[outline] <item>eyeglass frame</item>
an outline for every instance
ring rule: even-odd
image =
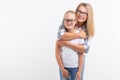
[[[82,12],[81,10],[77,10],[77,13],[81,14],[85,16],[85,15],[89,15],[88,14],[87,12]]]
[[[68,22],[73,22],[77,20],[75,19],[63,19],[63,21]]]

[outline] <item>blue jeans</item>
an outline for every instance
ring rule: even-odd
[[[59,70],[60,72],[60,80],[75,80],[77,71],[78,71],[78,68],[65,68],[69,73],[69,78],[67,79],[62,76],[62,74],[61,70]],[[85,64],[85,57],[84,55],[84,60],[82,68],[81,79],[79,80],[83,80],[83,76]]]
[[[69,79],[68,77],[67,79],[62,76],[62,73],[60,69],[60,80],[75,80],[77,71],[78,71],[78,67],[76,68],[64,68],[68,71],[69,75]]]

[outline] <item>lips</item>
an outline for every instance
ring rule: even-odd
[[[82,21],[84,21],[84,18],[80,16],[79,17],[78,15],[77,20],[81,22]]]

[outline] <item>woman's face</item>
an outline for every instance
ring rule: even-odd
[[[88,16],[87,12],[84,6],[80,6],[78,9],[76,16],[77,16],[77,21],[81,23],[83,23],[87,20],[87,16]]]
[[[64,20],[64,24],[65,26],[68,30],[73,29],[76,23],[76,15],[73,13],[67,13],[66,15],[65,13]]]

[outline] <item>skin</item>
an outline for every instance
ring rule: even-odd
[[[87,37],[85,32],[84,31],[80,31],[80,33],[76,34],[78,33],[70,33],[66,32],[62,37],[62,40],[61,41],[57,41],[56,44],[56,45],[60,47],[61,46],[66,46],[70,47],[75,50],[79,52],[79,69],[76,75],[77,80],[80,80],[82,68],[83,61],[84,59],[84,54],[83,56],[84,50],[84,46],[79,44],[73,44],[68,41],[69,40],[77,38],[82,38],[80,37],[85,38]],[[85,10],[84,6],[80,6],[78,10],[80,10],[80,11],[84,13],[76,12],[78,13],[76,14],[77,20],[77,26],[81,27],[87,19],[87,14],[82,14],[85,13],[87,13],[86,8]],[[62,69],[63,65],[61,68],[62,71],[63,69],[63,71],[64,75],[62,76],[65,76],[67,79],[68,76],[67,72],[68,73],[66,70],[65,71],[63,67]]]
[[[81,27],[83,24],[87,19],[87,14],[83,14],[79,12],[78,11],[76,15],[77,17],[77,21],[80,23],[76,25],[78,25],[78,27]],[[84,6],[80,6],[78,9],[80,11],[84,13],[87,13],[86,8],[85,10]]]

